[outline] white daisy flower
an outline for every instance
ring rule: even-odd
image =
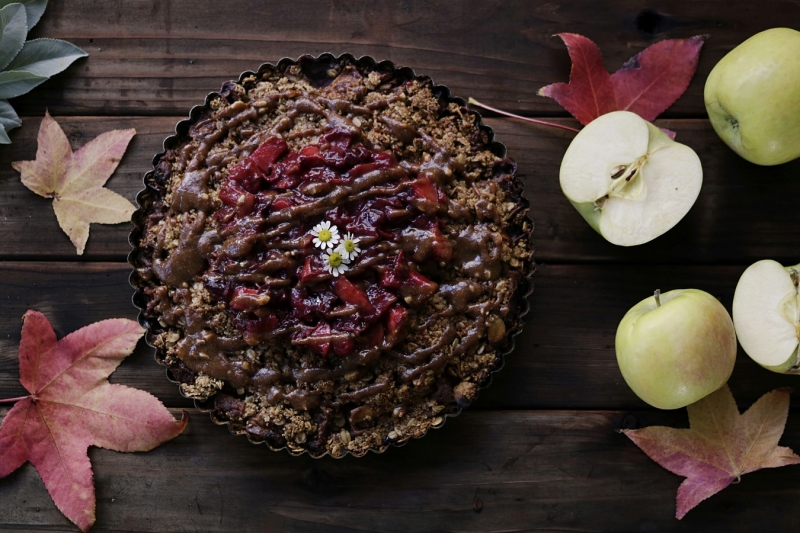
[[[361,240],[353,235],[349,232],[345,234],[343,241],[339,245],[336,251],[340,253],[342,257],[351,261],[362,251],[358,245]]]
[[[345,272],[350,268],[346,265],[350,264],[350,260],[345,258],[337,251],[327,251],[324,259],[325,269],[335,277]]]
[[[314,237],[313,242],[315,246],[323,250],[332,249],[339,243],[340,239],[338,228],[330,223],[330,221],[324,221],[314,226],[310,232]]]

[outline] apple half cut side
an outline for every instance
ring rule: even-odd
[[[772,371],[782,373],[800,373],[798,357],[798,347],[800,343],[800,310],[798,288],[800,281],[800,265],[785,267],[773,260],[761,260],[748,267],[740,278],[735,291],[732,309],[734,324],[739,341],[744,350],[755,362]]]
[[[695,202],[701,189],[703,172],[699,157],[691,148],[674,141],[658,128],[635,114],[627,111],[616,111],[601,116],[588,124],[574,139],[565,153],[560,170],[560,182],[562,190],[570,202],[595,230],[611,243],[622,246],[632,246],[645,243],[663,234],[677,224],[688,212]]]

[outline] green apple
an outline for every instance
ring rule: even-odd
[[[769,370],[781,373],[800,373],[798,366],[798,345],[800,345],[800,295],[797,288],[800,283],[800,265],[785,267],[773,260],[761,260],[748,267],[741,276],[735,291],[733,305],[733,319],[739,341],[746,353],[755,361]]]
[[[754,35],[723,57],[708,76],[704,91],[704,100],[712,126],[724,142],[746,160],[761,165],[776,165],[800,157],[800,32],[787,28],[773,28]]]
[[[640,398],[652,406],[663,409],[676,409],[693,403],[715,391],[727,382],[733,370],[737,349],[736,336],[730,315],[718,300],[706,292],[694,289],[679,289],[647,298],[630,309],[619,324],[615,340],[617,360],[625,381]]]
[[[685,216],[697,199],[702,183],[702,168],[699,158],[691,148],[675,142],[658,128],[630,111],[616,111],[601,116],[591,122],[573,139],[564,156],[560,170],[560,185],[566,197],[593,228],[611,243],[623,246],[639,245],[654,239],[669,230]]]

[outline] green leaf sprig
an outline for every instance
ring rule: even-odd
[[[60,73],[76,60],[89,55],[78,47],[68,42],[56,39],[43,38],[26,41],[27,34],[36,24],[44,13],[48,0],[0,0],[0,144],[11,144],[8,131],[21,125],[21,119],[7,100],[25,94],[54,75]]]

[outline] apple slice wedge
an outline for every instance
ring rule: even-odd
[[[800,279],[800,265],[785,267],[773,260],[761,260],[748,267],[740,278],[735,291],[733,303],[733,321],[739,341],[743,349],[754,361],[770,370],[781,373],[800,373],[798,355],[798,347],[800,343],[800,295],[797,290]]]
[[[633,113],[625,111],[616,111],[601,116],[590,123],[576,136],[565,153],[560,170],[560,182],[562,190],[571,203],[595,230],[611,243],[623,246],[632,246],[645,243],[663,234],[677,224],[689,211],[699,195],[703,174],[699,157],[691,148],[676,142],[655,126]]]

